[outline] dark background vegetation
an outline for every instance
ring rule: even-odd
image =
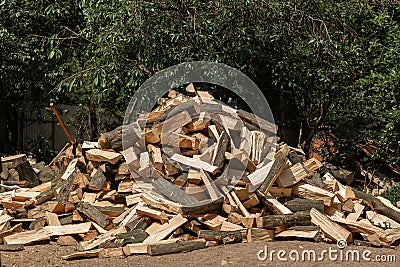
[[[26,149],[17,145],[18,128],[16,114],[27,101],[35,103],[34,108],[42,109],[52,101],[58,104],[71,104],[80,107],[74,120],[78,127],[77,138],[83,138],[82,132],[89,133],[90,139],[96,139],[100,133],[121,124],[124,113],[130,98],[138,87],[153,74],[167,67],[183,62],[199,60],[225,63],[240,70],[254,80],[270,103],[283,140],[294,147],[300,145],[307,151],[315,138],[323,139],[335,147],[328,156],[333,161],[347,163],[355,160],[371,167],[385,163],[397,169],[400,159],[400,3],[396,0],[275,1],[226,0],[136,1],[126,0],[116,1],[94,0],[68,1],[32,0],[0,0],[0,106],[3,123],[0,153],[11,154]],[[228,91],[215,92],[225,102],[231,97]],[[359,147],[366,146],[373,153],[367,157]],[[46,150],[46,140],[42,140]]]

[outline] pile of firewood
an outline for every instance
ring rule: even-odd
[[[50,167],[56,172],[63,170],[50,181],[39,184],[38,170],[32,167],[24,155],[2,158],[6,170],[15,170],[22,182],[1,186],[8,191],[0,193],[1,214],[0,219],[0,250],[20,250],[25,246],[54,240],[60,245],[76,246],[79,252],[62,257],[67,260],[85,257],[112,257],[137,254],[156,255],[194,250],[216,245],[240,242],[263,242],[294,239],[333,242],[344,240],[349,243],[378,246],[397,246],[400,241],[400,207],[395,207],[388,200],[359,191],[348,185],[352,174],[336,169],[332,171],[315,158],[307,159],[302,150],[276,143],[275,126],[248,112],[234,109],[216,101],[206,92],[196,91],[189,87],[191,98],[171,90],[167,98],[161,99],[158,107],[148,114],[142,114],[131,124],[103,134],[97,142],[85,142],[81,145],[71,146],[61,152]]]

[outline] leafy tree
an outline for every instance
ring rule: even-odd
[[[70,60],[69,55],[62,55],[61,50],[55,49],[49,54],[47,43],[47,37],[61,32],[67,27],[73,28],[77,26],[81,17],[75,3],[58,3],[60,8],[58,13],[50,14],[46,11],[54,1],[7,0],[0,2],[0,93],[0,107],[4,113],[6,130],[6,143],[0,149],[9,153],[15,153],[17,149],[21,149],[17,140],[19,115],[21,111],[29,106],[37,108],[47,105],[51,97],[51,90],[59,79],[69,72],[64,62]]]
[[[52,1],[42,1],[39,6],[31,0],[18,1],[3,1],[1,8],[1,47],[14,57],[2,57],[3,82],[2,89],[14,87],[23,92],[35,92],[35,96],[45,93],[59,101],[80,104],[79,122],[94,140],[101,132],[121,123],[126,106],[135,90],[149,77],[160,70],[182,62],[199,60],[221,62],[240,69],[257,83],[271,104],[283,139],[291,145],[301,144],[307,150],[313,137],[328,129],[337,136],[334,159],[344,162],[359,155],[358,144],[367,144],[376,148],[374,158],[387,161],[394,165],[400,161],[399,140],[399,75],[400,41],[399,20],[400,6],[398,1],[382,0],[294,1],[229,1],[225,0],[211,1],[148,1],[138,0],[104,1],[84,0],[66,4]],[[224,102],[235,96],[223,91],[217,94]],[[34,54],[36,64],[26,63],[26,53]],[[25,10],[20,16],[17,10]]]

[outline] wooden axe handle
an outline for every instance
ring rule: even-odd
[[[72,144],[73,145],[77,142],[71,133],[66,126],[62,118],[57,109],[52,102],[51,104],[50,102],[50,107],[54,113],[62,128],[65,133]]]

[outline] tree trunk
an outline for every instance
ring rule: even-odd
[[[89,103],[89,115],[91,140],[97,140],[98,136],[99,138],[98,123],[97,112],[97,108],[93,100],[91,99]]]
[[[280,98],[280,118],[282,125],[281,134],[282,140],[290,146],[297,147],[299,138],[299,128],[300,124],[298,120],[299,116],[297,115],[299,114],[297,110],[296,105],[293,101],[289,100],[290,96],[282,92],[281,91]]]

